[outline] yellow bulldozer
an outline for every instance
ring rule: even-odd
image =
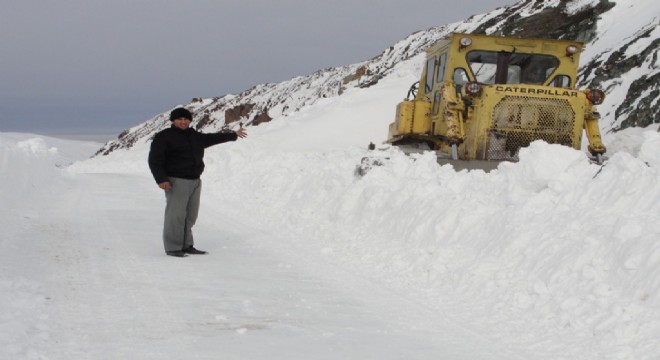
[[[584,44],[577,41],[507,37],[453,33],[447,38],[439,41],[427,50],[426,62],[420,80],[412,86],[408,93],[408,98],[397,105],[395,121],[390,124],[387,142],[408,151],[427,149],[437,151],[440,163],[451,163],[458,169],[493,169],[502,161],[518,161],[518,151],[536,139],[580,149],[584,130],[589,143],[588,148],[593,160],[600,163],[606,150],[602,142],[598,123],[600,116],[594,107],[604,101],[604,92],[597,89],[578,90],[576,86],[579,58]]]

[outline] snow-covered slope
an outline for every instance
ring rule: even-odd
[[[276,84],[261,84],[236,95],[227,95],[215,98],[197,98],[184,105],[195,113],[193,126],[208,132],[216,131],[226,124],[237,127],[236,122],[255,124],[271,121],[278,122],[326,98],[345,97],[348,90],[356,88],[367,88],[387,77],[406,78],[398,86],[397,100],[393,102],[374,99],[370,118],[379,118],[385,128],[392,117],[396,103],[405,96],[408,88],[419,77],[419,73],[407,74],[407,62],[424,62],[419,55],[430,45],[452,32],[481,33],[534,37],[573,38],[587,42],[587,51],[583,54],[580,87],[597,86],[607,91],[607,101],[599,108],[602,115],[601,128],[606,131],[634,126],[643,127],[660,122],[660,113],[657,104],[660,93],[658,53],[659,47],[660,2],[648,0],[639,1],[623,0],[614,2],[595,0],[548,1],[534,0],[523,0],[516,4],[497,9],[489,13],[472,16],[464,21],[440,26],[412,34],[370,60],[342,67],[325,69]],[[117,149],[128,148],[140,142],[148,142],[157,131],[169,125],[167,119],[168,110],[120,134],[119,138],[106,144],[97,154],[107,154]],[[375,129],[373,140],[380,142],[384,140],[384,131]]]

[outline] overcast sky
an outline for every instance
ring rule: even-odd
[[[518,0],[421,0],[413,2],[401,0],[192,0],[185,1],[154,0],[0,0],[0,131],[47,133],[115,133],[140,123],[176,105],[188,103],[192,97],[211,97],[240,92],[261,83],[282,81],[323,68],[346,65],[369,59],[413,32],[457,21],[513,3]]]

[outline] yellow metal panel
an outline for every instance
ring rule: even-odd
[[[431,107],[431,103],[426,101],[414,101],[414,114],[412,128],[412,132],[416,134],[424,134],[430,132],[431,128],[430,111]]]
[[[403,100],[405,101],[399,103],[397,107],[396,128],[396,135],[412,133],[413,124],[414,106],[414,101]]]

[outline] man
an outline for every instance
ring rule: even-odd
[[[167,255],[178,257],[183,257],[189,254],[207,254],[195,248],[191,229],[196,222],[200,203],[201,181],[200,177],[204,169],[203,157],[205,148],[221,143],[247,137],[247,133],[242,127],[237,131],[222,132],[206,134],[198,132],[190,127],[192,116],[191,112],[184,108],[177,108],[170,112],[171,127],[156,134],[151,145],[148,161],[150,169],[156,182],[161,189],[165,191],[166,203],[163,236],[164,247]]]

